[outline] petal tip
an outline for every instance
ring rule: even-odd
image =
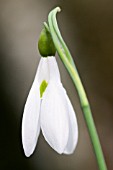
[[[23,147],[24,153],[26,157],[30,157],[33,153],[34,152],[34,148],[30,148],[26,147],[23,145]]]

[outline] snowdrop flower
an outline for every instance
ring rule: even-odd
[[[51,35],[47,28],[44,28],[41,32],[38,43],[38,48],[41,55],[42,56],[36,74],[33,84],[30,91],[25,105],[23,117],[22,122],[22,141],[25,154],[28,157],[32,154],[36,146],[40,130],[42,130],[42,133],[45,139],[48,143],[54,150],[60,154],[64,153],[67,154],[72,154],[76,146],[78,138],[78,129],[77,122],[73,108],[64,88],[63,87],[61,82],[60,75],[57,63],[55,57],[56,49],[53,42]]]
[[[73,108],[65,90],[61,82],[58,66],[55,57],[49,56],[51,57],[41,57],[41,58],[36,74],[33,84],[30,91],[25,105],[23,117],[22,122],[22,141],[25,154],[28,157],[32,154],[36,146],[40,130],[42,130],[42,133],[45,139],[48,143],[54,150],[60,154],[64,153],[65,154],[72,154],[76,146],[78,138],[78,129],[77,122]]]

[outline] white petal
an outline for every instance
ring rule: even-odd
[[[48,62],[49,70],[50,80],[48,81],[50,81],[54,82],[52,81],[56,82],[60,82],[61,80],[60,79],[60,75],[58,67],[56,60],[56,58],[54,57],[48,57]]]
[[[65,154],[69,154],[73,153],[76,147],[78,140],[78,126],[76,116],[74,110],[68,97],[67,94],[65,94],[67,99],[68,104],[68,108],[69,112],[68,111],[69,115],[69,124],[70,122],[69,131],[69,136],[67,145],[64,151]]]
[[[68,112],[67,101],[64,94],[65,92],[63,88],[62,87],[61,83],[53,84],[55,83],[50,83],[47,88],[45,94],[44,94],[42,103],[41,108],[41,126],[42,132],[46,140],[52,148],[56,151],[61,154],[64,150],[67,144],[69,132]]]
[[[39,137],[40,127],[39,119],[40,105],[40,95],[38,82],[35,80],[37,79],[35,79],[29,94],[25,105],[23,117],[22,122],[22,140],[24,151],[26,156],[29,157],[33,152],[35,148],[37,141],[38,135]]]
[[[43,80],[46,80],[48,83],[49,79],[49,72],[48,61],[48,57],[43,58],[45,57],[41,57],[37,71],[35,78],[36,80],[37,78],[38,83],[41,84]]]

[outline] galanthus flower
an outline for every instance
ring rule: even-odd
[[[61,82],[58,66],[55,57],[49,56],[51,57],[41,57],[41,58],[36,74],[33,84],[30,91],[25,105],[23,117],[22,122],[22,141],[25,154],[28,157],[32,154],[36,146],[40,131],[41,129],[43,135],[45,139],[48,143],[54,150],[60,154],[64,153],[65,154],[72,154],[76,146],[78,138],[78,129],[76,117],[73,108],[65,90]]]

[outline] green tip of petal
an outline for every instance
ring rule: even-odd
[[[42,30],[39,38],[38,44],[38,48],[41,55],[41,56],[46,57],[51,56],[55,56],[56,50],[56,49],[53,42],[51,35],[49,31],[49,27],[48,27],[47,23],[44,23],[45,28]]]
[[[44,80],[43,80],[40,86],[40,98],[42,98],[43,94],[45,91],[48,85],[48,83]]]

